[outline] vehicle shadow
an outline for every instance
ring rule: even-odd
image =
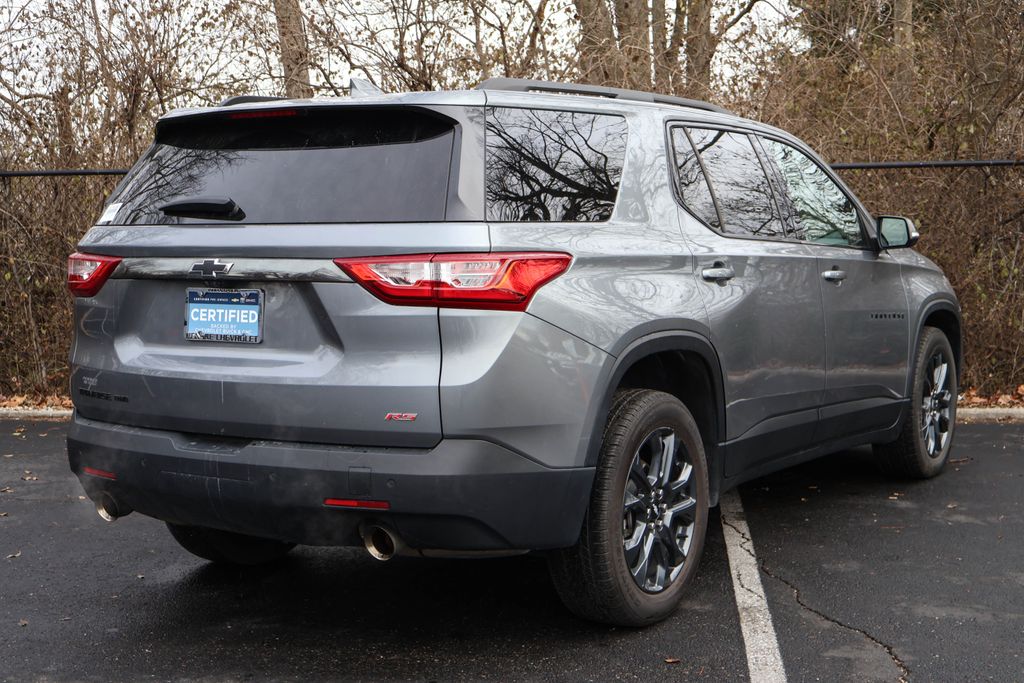
[[[674,671],[716,669],[729,676],[715,658],[735,659],[734,653],[716,651],[708,640],[731,641],[739,637],[718,518],[715,513],[701,571],[678,612],[662,624],[642,631],[609,627],[577,619],[563,607],[549,579],[544,558],[534,555],[499,559],[448,560],[399,557],[384,563],[369,558],[363,550],[300,547],[285,559],[268,567],[243,569],[201,565],[177,579],[150,584],[142,594],[122,595],[133,616],[122,633],[130,643],[164,655],[149,659],[155,676],[291,678],[481,679],[551,678],[608,679],[615,668],[664,670],[666,658],[682,658],[686,665]],[[699,627],[705,640],[682,637]]]

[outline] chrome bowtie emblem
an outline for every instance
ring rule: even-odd
[[[216,278],[219,276],[226,275],[234,265],[233,263],[222,263],[217,259],[206,259],[205,261],[193,263],[188,275],[193,278]]]

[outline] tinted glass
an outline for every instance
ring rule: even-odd
[[[695,151],[683,128],[672,128],[672,137],[676,168],[677,184],[682,202],[693,214],[714,228],[720,228],[718,213],[705,176]]]
[[[863,238],[856,209],[849,197],[812,159],[792,146],[770,139],[763,139],[762,143],[771,160],[775,163],[787,189],[787,195],[782,202],[792,216],[796,231],[795,236],[806,241],[825,244],[863,246]]]
[[[584,113],[510,108],[488,108],[486,127],[486,181],[487,219],[495,221],[604,221],[611,217],[620,184],[626,149],[627,125],[622,117]]]
[[[743,134],[715,130],[690,128],[689,133],[694,145],[700,154],[721,214],[722,231],[728,234],[762,237],[784,237],[783,224],[776,214],[772,192],[766,175],[748,137]]]
[[[234,118],[253,114],[245,111],[166,120],[159,125],[155,144],[126,178],[110,202],[121,205],[110,222],[117,224],[161,224],[211,222],[210,218],[170,217],[159,210],[170,201],[204,196],[232,198],[244,214],[243,223],[372,222],[444,221],[454,134],[451,120],[426,112],[400,109],[323,108],[280,110],[281,114],[256,118]]]

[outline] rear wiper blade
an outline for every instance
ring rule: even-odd
[[[200,218],[208,218],[220,220],[229,220],[238,221],[245,218],[245,214],[234,200],[229,197],[217,196],[198,196],[179,199],[160,206],[159,210],[169,216]]]

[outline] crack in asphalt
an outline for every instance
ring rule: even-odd
[[[721,521],[738,534],[745,541],[739,546],[754,559],[764,574],[788,587],[793,594],[795,600],[801,608],[821,618],[830,623],[862,636],[885,651],[900,672],[898,683],[908,683],[911,673],[909,668],[896,653],[894,647],[884,642],[865,630],[845,623],[804,602],[800,589],[789,580],[775,573],[768,568],[766,562],[758,559],[752,549],[752,539],[723,516]],[[746,590],[751,590],[743,585]]]

